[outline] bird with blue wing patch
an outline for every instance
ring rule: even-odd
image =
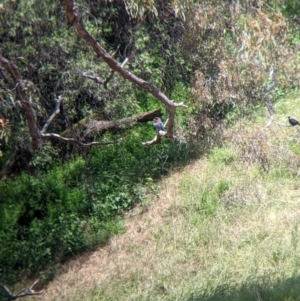
[[[164,125],[159,117],[156,117],[153,119],[154,123],[153,121],[153,126],[154,126],[158,134],[159,132],[160,131],[165,131],[165,129]]]

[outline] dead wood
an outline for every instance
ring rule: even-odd
[[[110,120],[112,121],[105,120],[101,120],[102,117],[101,114],[96,112],[87,117],[84,118],[77,123],[71,128],[64,131],[60,135],[64,137],[71,137],[74,132],[83,133],[84,138],[91,136],[95,133],[100,134],[105,131],[110,131],[114,132],[117,130],[122,130],[127,129],[135,125],[137,122],[142,123],[146,122],[151,121],[156,117],[162,117],[162,112],[160,108],[146,112],[129,117],[117,120]]]

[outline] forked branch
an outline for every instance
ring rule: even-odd
[[[96,83],[101,84],[107,89],[108,82],[111,80],[115,72],[112,68],[108,76],[103,80],[102,78],[95,76],[89,75],[83,72],[82,75],[86,78],[88,78],[92,80]],[[127,58],[122,62],[121,66],[124,67],[124,65],[128,62],[128,58]]]
[[[8,298],[8,300],[15,300],[22,297],[33,295],[38,295],[42,294],[42,291],[37,291],[39,292],[34,291],[33,288],[35,285],[39,280],[39,279],[35,281],[30,287],[22,289],[22,290],[15,295],[5,286],[1,284],[0,283],[0,288],[5,292]]]
[[[270,92],[276,87],[277,83],[277,74],[276,70],[273,69],[275,68],[271,68],[269,73],[269,77],[272,78],[272,83],[265,89],[265,93],[263,97],[264,99],[265,97],[265,103],[268,110],[270,116],[265,126],[263,127],[265,128],[269,127],[274,122],[275,109],[273,105],[272,99],[270,95]]]
[[[49,126],[53,120],[56,116],[57,115],[60,113],[60,105],[62,101],[62,99],[60,95],[56,100],[56,106],[53,113],[52,114],[48,119],[44,126],[43,127],[42,131],[41,132],[42,135],[46,132]]]
[[[270,116],[266,124],[263,128],[263,129],[267,128],[273,123],[281,127],[290,127],[293,125],[287,125],[279,122],[275,120],[275,110],[271,96],[270,97],[270,93],[277,85],[277,70],[272,68],[271,69],[269,75],[270,78],[272,78],[272,82],[266,89],[263,98],[265,98],[265,103],[268,110]]]
[[[103,85],[105,88],[106,89],[107,89],[107,85],[108,83],[112,78],[115,72],[112,68],[110,72],[110,73],[106,79],[104,80]],[[126,59],[122,62],[121,67],[124,67],[127,62],[128,62],[128,58],[124,58]]]
[[[107,90],[107,85],[108,83],[112,78],[115,72],[112,68],[108,76],[104,80],[101,78],[96,76],[88,75],[87,74],[83,72],[82,75],[85,77],[90,79],[99,84],[102,84]],[[116,56],[120,49],[121,45],[120,43],[117,48],[111,56],[111,57],[115,59]],[[124,67],[127,62],[128,62],[128,58],[124,58],[126,59],[122,62],[121,66]]]

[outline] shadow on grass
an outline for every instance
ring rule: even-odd
[[[105,245],[110,237],[123,231],[122,220],[123,214],[137,204],[145,201],[149,193],[157,192],[156,182],[174,168],[184,166],[194,157],[189,144],[168,142],[149,148],[141,147],[140,141],[129,137],[122,145],[105,148],[95,148],[84,158],[78,156],[63,164],[54,164],[47,170],[36,171],[34,175],[24,173],[17,177],[0,182],[0,281],[9,285],[17,282],[22,278],[34,275],[46,282],[56,275],[56,267],[77,255],[92,249],[96,246]]]
[[[194,293],[188,298],[184,301],[248,301],[252,300],[267,301],[291,301],[300,300],[300,276],[284,279],[280,279],[272,283],[266,279],[258,280],[240,285],[232,286],[219,286],[213,290],[209,291],[204,291]]]

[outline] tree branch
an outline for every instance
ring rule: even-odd
[[[83,76],[87,78],[91,79],[95,82],[104,85],[105,89],[107,89],[107,85],[111,78],[112,78],[115,71],[111,69],[110,73],[106,79],[104,80],[99,77],[87,75],[86,73],[82,73]],[[121,45],[120,43],[117,48],[113,54],[111,55],[113,59],[114,58],[115,58],[120,49]],[[128,58],[126,58],[121,65],[122,67],[128,62]]]
[[[88,75],[87,74],[83,72],[82,75],[87,78],[91,79],[95,82],[99,84],[103,84],[104,82],[104,80],[99,77]]]
[[[41,132],[42,135],[46,132],[49,126],[53,120],[56,116],[57,115],[60,113],[60,105],[62,101],[62,99],[60,95],[56,100],[56,106],[54,111],[45,124]]]
[[[165,105],[168,111],[169,115],[169,122],[166,137],[172,138],[174,130],[174,122],[176,110],[177,107],[187,107],[182,103],[176,104],[157,88],[153,85],[149,83],[138,77],[122,67],[122,65],[115,61],[97,42],[89,33],[85,28],[74,6],[73,0],[62,0],[62,4],[64,8],[66,13],[67,21],[68,25],[73,26],[76,30],[79,36],[83,38],[93,49],[97,55],[103,59],[111,69],[119,73],[123,78],[127,79],[150,93],[161,102]]]
[[[79,146],[86,147],[101,145],[101,146],[119,143],[124,139],[119,139],[114,141],[108,142],[103,142],[97,141],[89,143],[85,143],[74,138],[67,138],[55,133],[46,133],[49,126],[54,119],[60,111],[60,105],[62,101],[61,95],[57,99],[55,108],[53,112],[46,122],[41,130],[39,129],[36,114],[32,105],[30,99],[27,94],[26,88],[17,68],[15,65],[2,56],[0,54],[0,63],[6,71],[10,76],[12,80],[15,85],[16,95],[16,99],[20,99],[20,106],[24,109],[27,118],[27,122],[32,143],[32,148],[35,149],[37,148],[39,144],[41,139],[53,139],[58,140],[62,142],[75,144]],[[105,129],[105,125],[110,126],[111,122],[104,123],[103,129]],[[122,119],[121,121],[115,121],[115,124],[122,123]],[[138,116],[136,119],[138,120]]]
[[[90,121],[86,126],[87,126],[87,130],[85,131],[84,136],[85,137],[95,131],[100,132],[106,130],[113,130],[111,129],[117,130],[131,127],[134,123],[139,122],[146,122],[151,120],[155,117],[162,116],[161,109],[156,109],[151,111],[142,113],[134,116],[124,118],[117,120],[107,121],[99,120],[101,121],[94,120]]]
[[[95,82],[99,84],[102,84],[107,90],[107,85],[108,83],[112,78],[115,72],[112,68],[109,74],[106,79],[103,80],[102,78],[95,76],[87,75],[87,74],[83,72],[82,75],[87,78],[91,79]],[[122,67],[128,62],[128,58],[126,58],[121,65]]]
[[[25,288],[20,291],[20,292],[15,295],[5,286],[1,284],[0,283],[0,288],[4,291],[10,300],[15,300],[18,298],[19,298],[31,295],[38,295],[42,294],[42,291],[36,292],[33,289],[34,285],[39,281],[39,279],[35,281],[29,288],[25,289]]]
[[[92,142],[88,143],[84,143],[74,138],[69,138],[63,137],[60,135],[53,133],[46,133],[42,135],[42,138],[47,139],[51,139],[51,140],[55,139],[59,141],[64,142],[75,144],[80,146],[83,147],[97,146],[102,145],[100,146],[115,144],[122,142],[124,139],[125,138],[121,138],[114,141],[105,142],[97,141]]]
[[[272,99],[270,95],[271,90],[275,88],[277,84],[277,70],[272,67],[270,70],[269,75],[272,79],[272,83],[265,89],[265,93],[263,97],[263,98],[267,99],[265,101],[270,117],[264,127],[265,128],[269,127],[274,121],[275,109],[273,105]]]
[[[112,68],[110,72],[110,73],[106,79],[104,80],[103,84],[105,88],[106,89],[107,89],[107,85],[108,83],[112,78],[115,72]],[[125,67],[123,66],[128,62],[128,58],[126,58],[121,65],[121,67]]]
[[[94,132],[100,133],[104,131],[116,130],[128,128],[132,126],[137,122],[147,122],[153,120],[154,117],[161,117],[162,115],[161,108],[146,112],[129,117],[117,120],[108,121],[106,120],[102,120],[102,115],[96,112],[84,118],[70,128],[59,134],[64,137],[71,137],[73,131],[85,131],[84,137],[86,137]]]

